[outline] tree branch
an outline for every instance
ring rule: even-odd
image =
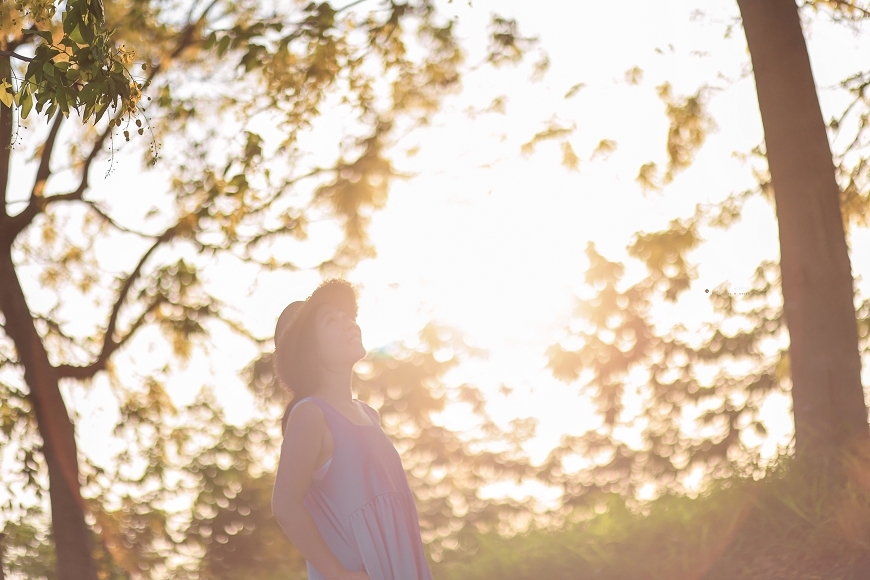
[[[252,208],[248,211],[248,215],[255,215],[269,209],[275,201],[276,201],[286,192],[287,188],[302,180],[325,173],[336,171],[336,167],[317,167],[306,173],[295,177],[284,179],[280,186],[279,185],[274,194],[270,196],[257,206]]]
[[[10,50],[0,50],[0,55],[5,56],[13,57],[23,61],[31,62],[35,59],[21,55],[20,55]]]
[[[58,113],[51,128],[50,132],[41,152],[39,165],[27,207],[21,212],[11,218],[3,229],[2,236],[3,243],[12,243],[19,233],[30,224],[36,215],[45,209],[45,201],[43,195],[46,182],[51,173],[49,165],[51,156],[54,149],[58,132],[64,116]]]
[[[335,10],[335,14],[337,14],[352,7],[365,1],[366,0],[355,0],[346,5],[341,8]]]
[[[119,312],[125,302],[134,283],[140,276],[145,263],[158,247],[169,241],[176,235],[178,223],[155,239],[154,243],[140,259],[137,265],[121,286],[105,332],[101,351],[95,360],[86,366],[68,365],[61,365],[56,368],[59,377],[80,378],[89,378],[104,369],[109,358],[134,332],[143,322],[148,312],[157,306],[156,302],[147,309],[123,338],[116,341],[113,337],[116,329]],[[85,161],[79,186],[74,191],[41,199],[41,205],[55,201],[82,200],[83,193],[88,187],[89,169],[111,131],[114,124],[110,123],[107,129],[98,138]],[[194,32],[204,20],[207,14],[219,0],[212,0],[195,23],[186,25],[180,36],[177,46],[170,55],[170,59],[175,57],[191,44]],[[151,69],[148,80],[153,79],[162,67],[162,61]],[[34,216],[24,216],[21,220],[18,231],[24,228]],[[92,204],[88,204],[97,212],[114,223],[109,217]],[[21,214],[31,211],[35,216],[36,210],[29,207]],[[4,228],[4,237],[7,232],[10,228]]]
[[[160,237],[157,235],[149,234],[128,228],[118,223],[102,209],[98,206],[96,202],[87,200],[82,201],[89,206],[98,216],[106,222],[120,231],[137,235],[144,238],[148,238],[156,240]]]
[[[194,22],[189,22],[182,31],[177,46],[170,55],[171,60],[176,57],[187,47],[192,43],[194,31],[200,29],[209,11],[217,4],[218,0],[213,0],[203,11],[199,18]]]
[[[44,189],[48,178],[51,174],[50,165],[50,159],[54,149],[58,132],[64,116],[58,112],[41,153],[40,162],[27,207],[20,213],[8,219],[7,223],[0,234],[2,243],[11,244],[20,232],[24,230],[33,220],[35,216],[44,211],[46,205],[49,200],[56,201],[71,199],[80,199],[81,195],[73,196],[66,194],[52,197],[47,199],[43,197]]]
[[[57,136],[61,123],[65,117],[61,114],[57,114],[47,139],[43,147],[40,158],[40,163],[31,193],[31,204],[34,198],[43,196],[46,181],[51,174],[51,171],[49,166],[52,153],[55,146]]]
[[[103,345],[100,353],[93,362],[85,366],[69,365],[61,365],[56,368],[59,377],[82,379],[91,378],[98,372],[105,369],[109,357],[132,336],[133,332],[141,325],[145,315],[159,303],[155,302],[140,317],[123,339],[115,341],[113,337],[117,326],[118,316],[121,308],[126,301],[133,285],[140,277],[145,263],[152,254],[162,245],[174,238],[178,228],[178,223],[165,231],[145,253],[140,259],[135,268],[125,280],[118,293],[103,339]]]
[[[40,321],[44,322],[50,331],[54,331],[58,336],[72,343],[76,342],[75,338],[63,332],[59,322],[48,316],[33,315],[34,321]]]
[[[36,215],[44,210],[45,204],[52,201],[81,200],[84,192],[89,186],[89,173],[90,167],[102,148],[114,125],[111,121],[105,131],[98,137],[85,161],[80,182],[75,191],[47,198],[41,197],[45,182],[50,173],[48,166],[49,159],[52,152],[62,115],[58,114],[42,154],[42,158],[33,191],[41,195],[31,195],[29,206],[5,224],[0,235],[0,242],[11,244],[19,233],[30,224]],[[194,32],[204,20],[207,14],[219,0],[212,0],[197,21],[186,25],[182,31],[177,45],[171,54],[170,59],[177,57],[192,41]],[[0,153],[0,186],[5,186],[4,175],[8,180],[8,150],[2,149]],[[6,114],[0,121],[0,142],[7,143],[11,135],[11,118],[6,128]],[[151,71],[147,80],[152,80],[160,70],[162,63],[158,63]],[[0,222],[5,222],[7,216],[4,202],[3,212],[0,216]]]

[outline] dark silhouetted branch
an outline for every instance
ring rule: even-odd
[[[35,59],[28,57],[18,54],[13,51],[9,50],[0,50],[0,55],[13,57],[23,61],[31,62]]]
[[[116,330],[118,317],[121,309],[128,297],[133,285],[140,277],[145,263],[152,254],[162,245],[174,238],[178,226],[176,225],[165,231],[145,253],[129,276],[124,280],[114,304],[104,336],[101,351],[94,362],[84,366],[70,365],[61,365],[57,367],[58,377],[84,379],[93,377],[97,372],[105,369],[107,361],[113,353],[129,339],[138,327],[142,324],[147,313],[157,306],[159,302],[152,303],[122,339],[117,340],[113,338]]]

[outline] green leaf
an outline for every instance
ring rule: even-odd
[[[54,48],[50,48],[49,46],[42,44],[37,47],[35,51],[34,58],[41,61],[49,61],[62,52],[59,50]]]
[[[83,36],[79,26],[76,26],[68,35],[70,39],[79,44],[84,44],[85,40]]]
[[[68,35],[76,26],[82,23],[81,14],[80,10],[77,4],[74,4],[70,10],[64,13],[63,22],[63,32]]]
[[[36,112],[41,113],[43,108],[45,104],[48,99],[48,95],[44,92],[40,92],[37,97],[36,104]]]
[[[217,54],[221,58],[226,51],[230,43],[230,38],[227,34],[221,38],[221,39],[218,45]]]
[[[81,90],[79,94],[79,98],[81,101],[86,103],[95,104],[95,100],[97,95],[102,92],[102,87],[103,83],[97,81],[86,84]]]
[[[53,39],[51,33],[47,31],[41,31],[37,29],[23,29],[20,31],[24,34],[34,34],[39,36],[44,39],[47,43],[51,44]]]
[[[61,86],[56,93],[56,101],[61,111],[65,117],[69,117],[69,108],[66,89]]]
[[[97,114],[96,118],[94,122],[97,123],[102,117],[108,108],[111,101],[107,100],[98,106],[97,110]]]
[[[240,173],[234,176],[228,184],[232,186],[237,190],[235,191],[227,192],[231,195],[244,192],[247,189],[248,185],[247,179],[245,174]]]
[[[216,33],[212,32],[206,37],[203,46],[203,50],[207,50],[211,49],[214,45],[216,41]]]
[[[33,104],[33,100],[32,96],[29,90],[24,92],[21,102],[21,118],[23,119],[27,118],[28,115],[32,108]]]
[[[7,107],[12,107],[13,99],[13,95],[7,91],[6,82],[4,78],[4,84],[0,85],[0,102]]]
[[[96,37],[99,32],[95,30],[96,24],[93,23],[89,26],[79,27],[79,32],[84,39],[85,43],[89,45],[94,44]],[[108,34],[111,36],[111,33]]]
[[[33,78],[37,71],[40,70],[39,61],[35,59],[29,63],[25,72],[25,80],[29,80]]]
[[[263,46],[255,44],[250,44],[246,53],[240,61],[240,65],[243,65],[246,73],[258,66],[261,62],[260,54],[265,51]]]
[[[42,69],[45,75],[52,79],[56,78],[55,77],[55,67],[53,63],[49,62],[45,62]]]

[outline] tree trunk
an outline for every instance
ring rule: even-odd
[[[57,559],[57,580],[98,580],[93,556],[91,531],[85,521],[85,507],[80,491],[74,427],[69,417],[58,386],[58,380],[36,329],[14,268],[9,246],[0,249],[0,309],[5,317],[5,332],[14,343],[29,391],[28,398],[35,412],[38,427],[43,440],[42,452],[48,467],[53,538]]]
[[[860,373],[860,360],[852,273],[840,207],[840,192],[795,0],[737,0],[752,62],[779,227],[785,320],[790,336],[789,350],[795,430],[796,458],[800,463],[829,465],[839,450],[857,441],[867,440],[870,435]]]
[[[5,534],[0,531],[0,580],[5,580],[4,564],[5,560]]]

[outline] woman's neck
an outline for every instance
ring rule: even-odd
[[[332,387],[326,386],[322,386],[312,393],[314,395],[326,401],[335,407],[339,407],[350,408],[353,403],[353,394],[349,384],[342,387],[337,385]]]

